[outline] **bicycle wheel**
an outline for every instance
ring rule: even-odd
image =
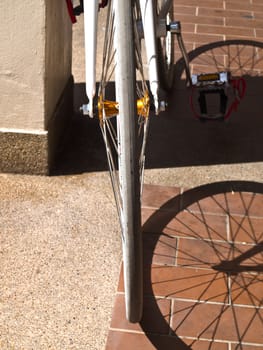
[[[250,40],[234,39],[236,40],[230,40],[212,43],[207,45],[202,46],[189,53],[189,57],[192,74],[199,74],[213,71],[213,72],[228,71],[234,76],[255,76],[259,75],[262,69],[262,51],[263,43]]]
[[[157,37],[158,66],[159,76],[161,88],[167,91],[171,90],[173,86],[174,78],[174,38],[172,33],[168,29],[166,32],[166,36]],[[155,7],[156,5],[157,20],[164,20],[167,26],[174,20],[173,1],[169,1],[165,0],[156,0]],[[169,5],[167,8],[167,3]]]
[[[142,241],[141,228],[141,198],[146,140],[148,127],[149,105],[149,96],[143,73],[143,68],[141,56],[140,41],[137,31],[136,20],[139,15],[139,8],[134,1],[111,0],[108,4],[108,14],[106,26],[102,67],[103,69],[98,95],[98,106],[101,129],[105,144],[110,173],[122,234],[125,299],[126,303],[126,317],[131,322],[138,322],[142,315]]]

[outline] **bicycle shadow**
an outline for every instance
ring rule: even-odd
[[[258,43],[261,47],[258,53],[259,48],[255,46],[255,42],[247,40],[229,40],[227,41],[210,43],[199,47],[189,53],[189,60],[192,73],[213,72],[224,70],[229,65],[233,74],[242,75],[246,82],[246,88],[245,97],[240,103],[236,111],[232,113],[227,121],[216,121],[200,122],[194,115],[190,101],[192,94],[192,89],[186,87],[186,78],[184,61],[181,57],[175,64],[175,86],[169,97],[168,110],[159,117],[151,119],[151,136],[148,143],[147,168],[177,167],[186,166],[255,162],[263,160],[263,155],[260,150],[263,145],[261,130],[263,125],[262,111],[263,105],[261,94],[263,84],[262,69],[263,64],[262,49],[262,43]],[[233,47],[244,46],[234,52]]]
[[[183,60],[181,58],[176,62],[175,69],[176,73],[174,90],[168,95],[168,110],[157,117],[151,114],[151,119],[146,158],[146,169],[203,165],[257,162],[263,160],[263,140],[261,132],[263,125],[262,111],[263,107],[263,100],[261,96],[263,81],[263,76],[255,76],[247,69],[246,74],[246,96],[241,102],[238,108],[225,123],[217,121],[202,123],[195,118],[189,102],[191,91],[186,88]],[[58,157],[52,173],[57,174],[67,174],[108,170],[104,146],[97,120],[84,117],[79,113],[79,106],[86,102],[84,83],[75,84],[75,112],[69,137],[63,151]],[[216,55],[204,60],[203,67],[200,63],[207,52],[215,51],[217,46],[224,45],[225,49],[224,56],[228,56],[228,47],[234,41],[209,43],[189,52],[190,65],[196,63],[203,69],[212,70]],[[240,50],[236,55],[235,61],[238,62],[243,59],[243,66],[247,65],[246,56],[246,51]],[[262,72],[262,57],[258,57],[256,66],[253,71]],[[235,43],[248,44],[254,42],[235,39]]]
[[[229,181],[205,185],[186,191],[163,204],[158,210],[151,210],[145,206],[143,212],[146,217],[143,227],[144,237],[144,286],[145,304],[143,317],[140,326],[146,336],[156,349],[193,349],[197,347],[226,349],[228,341],[237,349],[243,349],[243,343],[262,344],[262,308],[263,302],[262,295],[263,249],[263,234],[262,230],[263,214],[263,184],[249,181]],[[226,219],[228,228],[223,229],[222,221]]]

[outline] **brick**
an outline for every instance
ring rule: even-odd
[[[244,11],[246,10],[240,11],[240,10],[236,8],[232,10],[230,10],[228,9],[227,11],[222,9],[212,9],[199,7],[198,11],[198,15],[203,16],[215,17],[222,18],[234,18],[232,19],[239,18],[246,18],[246,17],[250,18],[253,14],[253,12],[251,11]]]
[[[240,28],[225,26],[214,26],[198,24],[197,27],[197,33],[200,34],[202,33],[207,34],[227,35],[247,37],[253,37],[254,35],[254,30],[251,28]]]
[[[261,12],[263,11],[263,6],[261,5],[255,4],[251,4],[247,2],[249,1],[237,1],[239,2],[233,1],[226,1],[226,10],[232,10],[237,8],[238,5],[238,10],[250,11]]]
[[[183,33],[183,35],[185,42],[188,42],[195,43],[197,47],[208,43],[217,41],[224,40],[224,35],[218,34],[219,35],[213,34],[215,35],[209,34],[201,34],[187,33]]]
[[[224,21],[222,17],[198,16],[187,15],[183,14],[183,15],[178,14],[176,17],[177,19],[181,21],[182,24],[187,23],[199,24],[222,25],[224,24]]]
[[[226,18],[226,26],[237,27],[247,28],[245,27],[253,28],[257,28],[261,29],[263,26],[263,20],[261,19],[256,20],[252,18],[247,18],[243,16],[242,18]]]
[[[263,29],[258,29],[257,27],[256,32],[256,38],[263,38]]]
[[[198,7],[192,6],[185,6],[174,4],[174,9],[175,17],[177,20],[177,16],[178,14],[182,14],[195,15],[196,13],[196,8]]]
[[[187,3],[187,6],[196,6],[194,7],[200,6],[210,8],[223,8],[224,2],[223,0],[188,0]],[[185,5],[186,3],[184,0],[176,0],[177,7],[179,5]]]

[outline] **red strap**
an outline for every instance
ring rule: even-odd
[[[237,79],[232,79],[231,82],[234,91],[236,96],[232,104],[229,108],[226,115],[225,114],[224,120],[227,120],[230,116],[233,111],[237,111],[237,108],[240,102],[243,98],[245,94],[246,90],[246,82],[244,78],[241,77]]]
[[[71,21],[73,24],[77,22],[76,18],[74,14],[73,7],[71,0],[66,0],[68,11]]]
[[[107,6],[108,2],[108,0],[102,0],[100,4],[99,3],[99,8],[103,8]]]

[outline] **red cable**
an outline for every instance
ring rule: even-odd
[[[243,98],[245,94],[246,88],[246,83],[245,79],[241,77],[242,78],[236,79],[234,79],[231,81],[232,85],[233,88],[236,93],[236,97],[232,104],[229,108],[226,115],[225,114],[224,120],[227,120],[230,116],[233,111],[237,111],[237,108],[240,102]]]
[[[99,3],[99,8],[103,8],[107,6],[108,2],[108,0],[102,0],[100,4]]]
[[[66,0],[68,11],[71,21],[73,24],[77,22],[76,18],[74,14],[73,7],[71,0]]]

